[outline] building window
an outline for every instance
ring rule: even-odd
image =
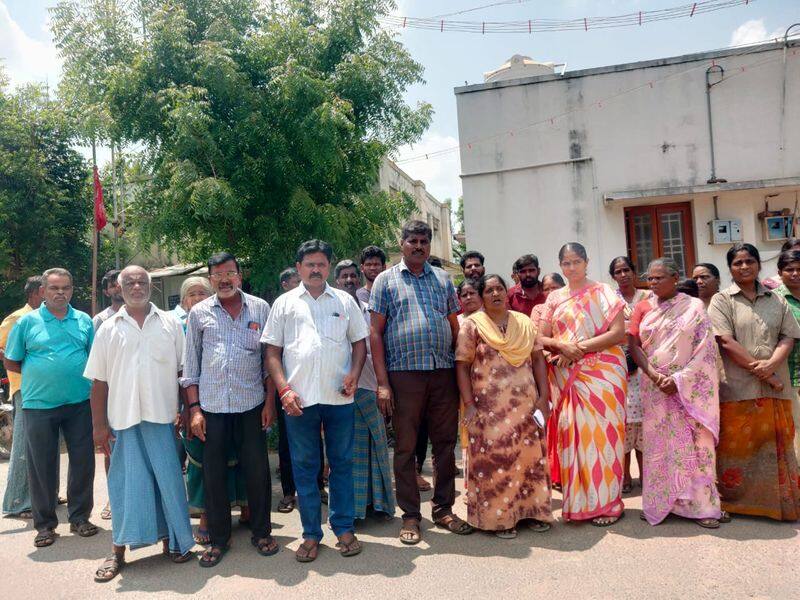
[[[673,259],[678,266],[682,277],[686,277],[695,263],[695,251],[690,202],[658,205],[630,207],[625,209],[625,216],[628,254],[637,266],[637,273],[640,283],[644,283],[647,266],[652,259],[665,257]]]

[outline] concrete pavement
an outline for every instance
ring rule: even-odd
[[[423,542],[415,547],[404,546],[396,539],[401,520],[389,523],[363,522],[357,532],[365,547],[360,557],[341,558],[334,547],[336,537],[327,529],[319,559],[307,566],[296,562],[293,556],[301,529],[297,512],[286,515],[273,512],[274,532],[283,550],[272,558],[261,558],[249,543],[249,530],[235,526],[232,549],[217,568],[203,569],[193,562],[174,566],[154,547],[127,553],[129,562],[116,580],[102,585],[93,582],[92,573],[110,549],[110,522],[98,518],[107,497],[102,461],[98,456],[93,520],[103,530],[87,540],[69,533],[65,507],[59,507],[61,537],[50,548],[34,549],[31,522],[7,518],[0,519],[0,589],[7,598],[106,598],[123,591],[127,598],[153,597],[175,598],[201,594],[207,598],[424,598],[521,598],[546,597],[599,598],[800,598],[800,527],[796,524],[740,517],[716,531],[705,530],[690,522],[672,517],[656,528],[640,520],[640,487],[626,498],[626,518],[607,529],[557,522],[549,533],[538,534],[523,529],[516,540],[501,540],[482,532],[460,537],[434,528],[429,521],[423,521]],[[8,462],[0,462],[0,493],[4,491]],[[279,482],[274,478],[273,506],[280,497]],[[464,504],[458,497],[455,511],[466,517]],[[62,456],[62,480],[66,479],[66,456]],[[560,497],[554,493],[554,508],[560,508]],[[425,503],[423,515],[430,515],[430,502]],[[269,456],[274,469],[278,457]]]

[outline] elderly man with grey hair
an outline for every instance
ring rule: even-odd
[[[70,530],[83,537],[95,535],[99,529],[88,520],[93,507],[93,486],[95,463],[91,437],[91,409],[89,403],[90,382],[82,376],[94,336],[94,329],[90,316],[73,308],[70,303],[73,293],[73,279],[68,270],[53,267],[42,274],[44,302],[40,307],[22,316],[11,331],[5,348],[4,363],[7,371],[22,374],[22,403],[27,441],[27,456],[33,524],[37,532],[34,542],[35,547],[50,546],[56,541],[58,521],[56,511],[59,465],[59,433],[63,434],[69,458],[67,489]]]
[[[119,279],[125,304],[98,329],[84,374],[93,381],[91,395],[94,444],[112,459],[107,479],[111,505],[113,552],[95,572],[95,581],[104,582],[114,578],[123,566],[126,545],[134,549],[163,541],[163,554],[176,563],[189,561],[193,542],[185,488],[180,465],[174,449],[174,424],[178,408],[178,379],[182,366],[184,335],[181,325],[172,315],[159,309],[150,302],[151,283],[149,274],[140,266],[129,266],[122,270]]]

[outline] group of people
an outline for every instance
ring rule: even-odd
[[[244,292],[239,261],[226,251],[208,258],[208,276],[185,279],[175,311],[162,311],[152,303],[148,271],[135,265],[107,275],[102,286],[112,305],[93,320],[71,306],[72,276],[65,269],[53,268],[26,283],[27,305],[2,322],[0,339],[15,405],[15,431],[3,513],[33,518],[37,548],[56,542],[60,437],[68,452],[67,508],[71,531],[89,537],[99,530],[89,519],[93,506],[94,451],[105,454],[109,503],[103,512],[112,522],[112,551],[95,572],[96,581],[110,581],[124,568],[126,550],[162,542],[164,556],[177,564],[191,559],[195,543],[207,546],[198,559],[201,567],[215,567],[230,548],[232,506],[241,506],[239,522],[250,527],[252,545],[261,556],[273,556],[280,548],[271,531],[272,490],[266,431],[277,425],[282,496],[276,510],[299,513],[303,531],[295,559],[313,562],[321,551],[323,502],[342,557],[361,553],[354,523],[370,514],[388,522],[401,509],[400,542],[414,545],[422,540],[420,445],[431,445],[433,465],[432,521],[458,536],[479,530],[514,539],[521,524],[540,534],[552,528],[551,488],[562,492],[562,518],[607,527],[624,516],[623,494],[633,489],[630,465],[634,452],[642,475],[643,518],[655,526],[672,513],[715,529],[733,513],[795,521],[800,516],[797,423],[800,358],[800,239],[787,244],[778,261],[779,281],[759,280],[761,257],[751,244],[735,244],[726,255],[733,285],[720,291],[720,271],[708,262],[695,266],[690,283],[680,281],[678,266],[666,257],[649,264],[643,290],[629,257],[614,258],[608,271],[618,288],[588,278],[589,257],[581,243],[566,243],[557,254],[561,273],[541,274],[538,258],[530,253],[514,261],[511,287],[501,275],[485,273],[484,256],[474,250],[461,256],[463,280],[456,289],[447,271],[430,264],[432,230],[422,221],[410,221],[402,228],[400,263],[388,267],[386,253],[375,245],[364,248],[359,261],[342,260],[332,268],[333,248],[322,240],[308,240],[298,248],[294,267],[280,274],[282,293],[272,304]],[[456,447],[461,438],[467,520],[455,515]],[[394,439],[392,469],[387,431],[390,422]],[[190,516],[201,518],[195,534]]]

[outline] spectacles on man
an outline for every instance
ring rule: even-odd
[[[239,275],[239,271],[226,271],[224,272],[218,272],[210,274],[209,278],[213,280],[218,281],[224,278],[228,278],[231,279]]]

